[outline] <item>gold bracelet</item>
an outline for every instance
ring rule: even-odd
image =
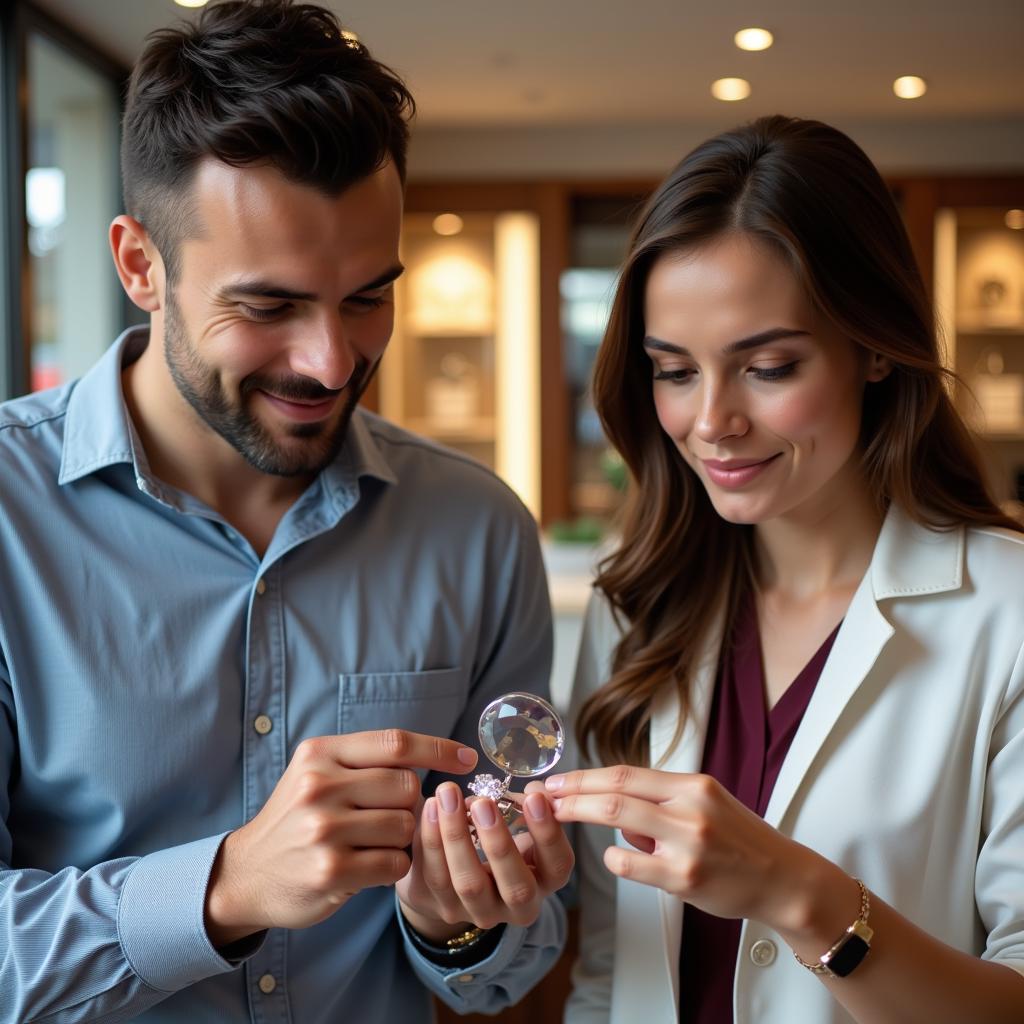
[[[479,927],[473,927],[447,940],[445,945],[449,953],[454,953],[467,948],[475,944],[480,940],[486,930]]]
[[[814,963],[805,961],[794,951],[794,957],[800,965],[815,974],[833,977],[845,977],[855,969],[869,952],[873,931],[867,924],[870,908],[869,895],[865,885],[859,878],[854,878],[860,890],[861,902],[860,913],[856,921],[848,927],[842,936]]]

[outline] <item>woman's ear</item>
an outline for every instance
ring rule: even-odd
[[[140,222],[127,215],[118,215],[110,225],[109,238],[114,264],[121,282],[128,296],[138,307],[147,312],[155,312],[161,308],[165,277],[162,259],[146,230]]]
[[[893,364],[889,358],[876,352],[869,352],[867,362],[865,382],[878,382],[886,378],[893,371]]]

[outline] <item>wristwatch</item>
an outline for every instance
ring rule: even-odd
[[[432,963],[449,968],[461,968],[483,962],[494,952],[505,930],[504,923],[488,930],[473,927],[445,941],[443,946],[436,945],[424,937],[406,920],[405,924],[407,933],[415,948]]]
[[[860,890],[861,904],[859,917],[849,926],[841,937],[814,963],[805,961],[794,951],[794,956],[798,963],[815,974],[845,978],[861,963],[870,950],[870,945],[873,935],[873,930],[868,924],[870,905],[868,892],[861,879],[855,879]]]

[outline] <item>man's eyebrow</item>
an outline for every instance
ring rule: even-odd
[[[792,328],[778,327],[769,329],[748,337],[731,342],[723,348],[722,354],[727,356],[779,340],[792,337],[809,336],[809,331]],[[643,343],[643,347],[650,350],[661,351],[689,357],[691,353],[684,347],[650,336],[645,336]]]
[[[222,289],[219,295],[223,298],[240,295],[298,301],[315,301],[318,297],[317,293],[297,291],[283,286],[278,283],[265,279],[245,279],[231,283]],[[352,295],[384,288],[398,278],[404,271],[402,264],[396,264],[372,280],[357,288]]]

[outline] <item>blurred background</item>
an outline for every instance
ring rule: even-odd
[[[1024,4],[1018,0],[882,0],[699,4],[685,0],[527,0],[501,5],[479,0],[331,0],[343,24],[410,84],[420,106],[412,146],[396,333],[366,403],[394,421],[471,454],[507,479],[534,513],[544,532],[557,630],[553,692],[564,707],[582,612],[595,560],[608,541],[625,483],[621,465],[606,444],[588,396],[588,378],[632,217],[653,186],[688,150],[708,136],[761,114],[780,112],[826,120],[853,136],[883,171],[905,220],[943,328],[947,361],[971,388],[958,396],[982,441],[993,485],[1009,509],[1020,512],[1024,489]],[[57,385],[80,375],[126,325],[142,320],[120,291],[107,251],[105,229],[120,207],[117,148],[124,79],[148,32],[197,13],[170,0],[9,0],[0,6],[0,398]],[[565,968],[507,1020],[557,1020],[565,988]]]
[[[711,7],[683,0],[524,0],[512,5],[449,0],[427,4],[414,0],[331,0],[342,24],[408,80],[419,106],[411,148],[403,259],[395,336],[365,403],[402,425],[466,452],[495,469],[517,491],[543,527],[559,629],[553,682],[559,702],[568,690],[577,627],[595,558],[608,538],[625,483],[622,466],[604,439],[588,395],[588,378],[633,214],[658,180],[700,140],[753,117],[774,112],[821,118],[848,132],[880,166],[902,211],[943,327],[948,361],[972,389],[959,397],[981,437],[994,487],[1012,510],[1024,496],[1024,0],[882,0],[757,3],[723,0]],[[0,218],[0,398],[59,384],[80,375],[127,324],[141,320],[117,284],[105,243],[106,226],[120,208],[117,151],[124,78],[150,31],[196,15],[201,0],[13,0],[0,11]]]

